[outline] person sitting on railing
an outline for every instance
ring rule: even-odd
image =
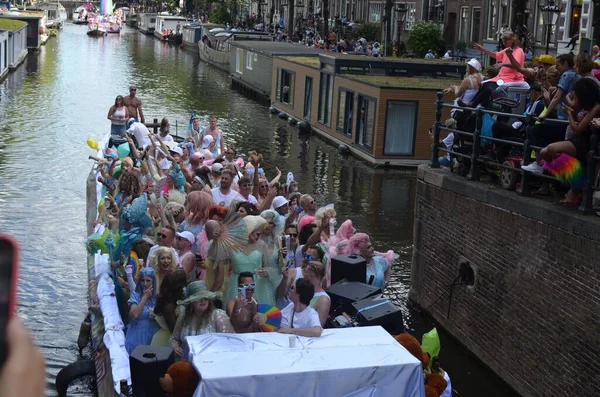
[[[521,138],[523,134],[524,122],[520,120],[510,124],[497,121],[493,124],[492,129],[494,138],[509,140],[512,138]],[[527,116],[539,116],[542,112],[544,108],[543,91],[541,85],[538,83],[534,83],[529,92],[529,103],[525,110],[524,115]],[[497,153],[499,158],[505,157],[509,152],[511,144],[497,143]]]
[[[556,67],[561,76],[557,86],[557,89],[551,101],[546,107],[546,111],[540,115],[540,119],[541,123],[536,125],[529,129],[527,135],[531,145],[543,147],[562,140],[565,138],[566,125],[562,123],[557,123],[546,120],[556,110],[558,120],[568,120],[568,115],[565,111],[563,106],[567,104],[567,95],[571,92],[574,82],[580,77],[573,68],[574,64],[574,59],[572,54],[562,54],[557,57],[556,62]],[[528,165],[522,167],[524,170],[536,173],[543,173],[539,151],[535,149],[536,155],[536,161]]]
[[[480,72],[482,68],[480,62],[473,58],[467,62],[467,73],[461,84],[459,86],[453,85],[443,91],[445,93],[453,93],[455,96],[454,106],[469,106],[470,105],[477,93],[481,85],[483,77]],[[452,109],[451,114],[454,119],[457,113],[462,111],[459,109]]]
[[[592,121],[600,116],[600,88],[596,82],[588,78],[581,78],[573,85],[573,99],[571,102],[574,107],[563,105],[563,109],[567,114],[571,130],[573,134],[569,139],[551,144],[542,149],[539,157],[545,160],[550,161],[562,153],[568,154],[585,163],[587,153],[590,149],[590,127],[596,127],[600,126]],[[570,197],[563,201],[564,204],[576,204],[582,199],[579,192],[573,191]],[[584,112],[583,118],[578,122],[578,111]]]
[[[472,106],[476,106],[480,104],[487,108],[491,103],[493,93],[498,87],[497,82],[501,81],[504,87],[520,87],[529,88],[529,84],[525,80],[523,74],[513,68],[506,53],[506,49],[510,48],[514,57],[523,68],[525,56],[518,40],[513,33],[509,31],[502,36],[503,43],[506,48],[502,51],[494,52],[486,49],[481,45],[477,43],[474,44],[474,49],[481,51],[497,61],[494,67],[501,68],[497,76],[484,82],[473,101]]]
[[[454,142],[454,134],[450,131],[447,136],[443,139],[439,139],[438,145],[446,147],[447,150],[452,150]],[[450,166],[451,160],[450,153],[447,153],[439,157],[438,161],[441,166]],[[451,118],[445,121],[445,126],[448,128],[456,128],[456,119]],[[434,138],[434,135],[431,127],[428,132],[429,137],[433,142]],[[435,129],[435,123],[433,127]]]

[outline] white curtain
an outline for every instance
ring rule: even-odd
[[[384,155],[413,155],[414,151],[414,141],[416,125],[417,102],[393,101],[387,101],[387,117],[385,135],[385,140]]]

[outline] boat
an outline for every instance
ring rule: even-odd
[[[90,3],[89,5],[84,5],[77,7],[74,11],[72,15],[73,24],[88,24],[88,20],[94,17],[94,10]]]
[[[208,23],[194,22],[183,26],[182,40],[183,48],[190,51],[198,53],[198,43],[204,34],[208,35],[209,30],[216,28],[225,28],[225,26],[223,25]]]
[[[28,8],[28,10],[33,11],[37,10],[40,11],[45,11],[47,15],[46,27],[50,29],[59,29],[63,27],[63,22],[66,18],[66,11],[60,2],[56,1],[43,1],[45,2],[36,3],[33,8]]]
[[[137,15],[137,26],[139,31],[144,34],[153,34],[155,30],[156,26],[156,17],[159,15],[156,13],[141,13]]]
[[[87,35],[91,37],[102,37],[107,35],[107,32],[102,26],[95,22],[88,24],[88,30]]]
[[[163,34],[161,40],[171,43],[180,44],[182,43],[182,33],[176,33],[172,31],[168,34]]]
[[[158,38],[165,41],[173,41],[178,40],[180,44],[182,40],[181,27],[187,22],[186,18],[181,17],[177,16],[165,15],[158,15],[156,18],[156,22],[155,29],[153,33]],[[166,40],[168,36],[172,36],[170,40]]]
[[[222,70],[229,72],[230,54],[230,43],[234,41],[273,41],[273,36],[265,32],[247,31],[225,30],[224,28],[218,27],[209,30],[208,34],[203,34],[201,39],[198,43],[199,53],[200,59]]]

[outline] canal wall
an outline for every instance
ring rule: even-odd
[[[555,204],[536,199],[523,197],[488,184],[473,182],[452,174],[446,169],[431,169],[422,165],[418,169],[415,206],[414,241],[410,299],[429,314],[444,328],[521,395],[527,397],[554,397],[599,395],[600,363],[597,358],[600,351],[600,217],[584,216]],[[450,287],[457,278],[462,263],[468,263],[473,270],[474,282],[473,286],[461,285],[460,278],[450,292]]]

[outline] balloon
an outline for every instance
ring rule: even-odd
[[[437,357],[439,354],[441,349],[439,336],[436,328],[434,328],[427,333],[423,334],[421,346],[423,351],[429,353],[432,358]]]
[[[98,150],[98,143],[95,139],[91,138],[87,138],[86,142],[91,149]]]
[[[126,157],[130,154],[130,148],[129,143],[123,143],[117,147],[117,151],[119,155],[120,158],[122,159]]]

